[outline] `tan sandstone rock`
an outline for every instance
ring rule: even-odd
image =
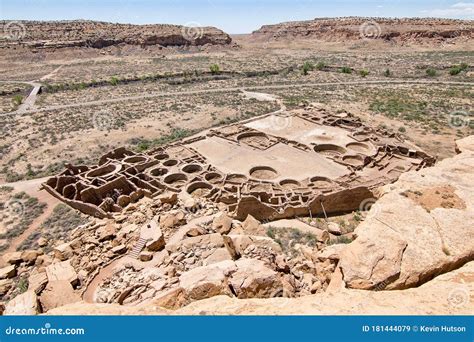
[[[43,311],[48,311],[51,309],[68,304],[77,302],[82,300],[79,294],[75,292],[69,281],[59,280],[61,281],[50,281],[42,292],[40,298],[40,300]]]
[[[4,315],[35,315],[39,313],[40,308],[38,302],[37,297],[34,291],[27,291],[17,296],[6,304],[5,308]]]
[[[184,273],[179,277],[180,285],[185,292],[186,298],[192,301],[210,297],[221,294],[230,294],[230,290],[227,285],[227,276],[236,270],[236,264],[232,261],[227,260],[221,262],[206,266],[197,267],[189,271]]]
[[[273,297],[282,293],[283,287],[278,273],[266,267],[263,261],[252,259],[240,259],[235,262],[237,267],[237,271],[231,274],[230,283],[235,293],[238,298],[256,298]]]
[[[474,185],[472,181],[472,171],[474,167],[474,137],[468,137],[458,142],[458,147],[462,153],[452,158],[443,160],[434,167],[402,174],[398,181],[383,188],[383,195],[370,210],[367,219],[356,228],[357,239],[346,247],[341,257],[340,264],[345,283],[350,287],[366,289],[401,289],[420,285],[438,275],[454,269],[469,261],[474,259]],[[445,193],[435,189],[444,189]],[[412,194],[421,194],[419,197]]]
[[[78,281],[78,277],[76,272],[71,265],[69,260],[49,265],[46,269],[47,276],[49,281],[54,281],[65,280],[70,282],[74,287]]]

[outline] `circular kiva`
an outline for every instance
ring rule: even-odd
[[[177,165],[179,163],[178,160],[174,159],[171,159],[167,160],[164,162],[163,163],[164,166],[169,166],[167,167]]]
[[[289,189],[288,190],[294,189],[300,187],[301,183],[297,181],[292,179],[284,179],[286,180],[282,180],[278,183],[285,189]]]
[[[259,132],[247,132],[241,134],[237,136],[237,140],[240,142],[246,143],[253,142],[257,142],[263,144],[269,143],[269,139],[267,135],[263,133]]]
[[[332,185],[332,181],[328,178],[319,176],[315,176],[310,179],[310,181],[312,185],[312,187],[317,188],[325,188]]]
[[[92,170],[86,173],[85,177],[87,178],[104,177],[108,177],[118,172],[122,169],[122,165],[120,164],[116,164],[112,163]]]
[[[363,157],[360,155],[347,155],[342,158],[342,161],[346,163],[355,166],[359,166],[364,165],[364,157]]]
[[[231,174],[227,176],[227,181],[235,183],[239,183],[240,184],[246,182],[248,178],[244,175],[240,174]]]
[[[249,174],[252,178],[264,180],[275,179],[278,175],[277,171],[272,168],[268,166],[257,166],[250,169]]]
[[[188,185],[186,191],[194,197],[202,197],[207,195],[212,189],[212,185],[206,182],[201,181],[197,181],[192,183]]]
[[[201,166],[197,164],[188,164],[182,168],[182,171],[189,174],[191,173],[195,173],[200,172],[203,170],[202,166]]]
[[[337,155],[341,155],[346,153],[347,151],[346,149],[340,146],[332,144],[321,144],[315,146],[314,149],[315,152],[330,156]]]
[[[147,158],[143,156],[131,156],[133,157],[129,157],[123,160],[123,162],[133,164],[143,162],[147,160]]]
[[[351,142],[346,145],[347,148],[353,151],[361,153],[366,153],[370,151],[371,149],[371,148],[368,144],[359,142]]]
[[[169,155],[165,153],[160,153],[162,154],[158,154],[153,157],[157,160],[161,160],[168,159],[169,157]]]
[[[164,178],[164,182],[167,184],[175,186],[179,186],[183,185],[187,181],[187,177],[185,174],[181,173],[174,173],[169,175]]]
[[[211,183],[216,183],[222,180],[222,175],[216,172],[213,172],[206,174],[204,178],[206,179],[205,180],[210,182]]]

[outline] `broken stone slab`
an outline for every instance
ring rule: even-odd
[[[46,272],[35,272],[30,275],[28,279],[28,290],[33,290],[36,294],[40,294],[41,292],[45,287],[48,282],[48,278]]]
[[[72,257],[74,252],[73,251],[72,246],[71,248],[70,243],[64,243],[54,247],[53,251],[54,255],[55,258],[62,261],[66,260]]]
[[[184,224],[186,222],[185,217],[185,213],[181,211],[175,211],[160,216],[159,222],[161,227],[164,229],[169,229],[174,227],[180,225]]]
[[[112,248],[111,251],[115,254],[122,254],[126,252],[127,251],[127,247],[125,245],[121,244],[119,245],[118,245]]]
[[[334,222],[328,222],[327,226],[329,233],[330,233],[334,235],[340,235],[342,234],[342,230],[340,225],[338,223]]]
[[[209,265],[223,261],[228,260],[233,260],[233,256],[229,253],[228,249],[224,247],[225,248],[218,248],[203,261],[203,265]]]
[[[151,252],[146,251],[142,251],[139,255],[140,262],[141,261],[146,262],[152,260],[153,258],[153,253]]]
[[[17,265],[10,265],[0,269],[0,279],[6,279],[15,277],[17,273],[16,266]]]
[[[0,282],[0,295],[3,296],[12,288],[14,283],[12,279],[1,279]]]
[[[11,265],[17,265],[23,262],[22,255],[21,257],[22,253],[21,251],[16,251],[18,252],[5,253],[2,257],[5,262]]]
[[[174,243],[168,243],[166,247],[167,251],[173,252],[177,251],[180,247],[182,248],[191,249],[202,246],[207,248],[207,249],[224,247],[224,240],[221,234],[217,233],[207,234],[194,237],[185,238],[181,240]]]
[[[231,276],[229,282],[234,292],[238,298],[263,298],[280,296],[283,291],[283,286],[278,273],[265,266],[264,261],[253,259],[240,259],[235,262],[237,269]]]
[[[235,262],[228,260],[206,266],[201,266],[184,273],[179,277],[180,285],[184,290],[186,298],[191,301],[203,299],[222,294],[230,294],[230,289],[228,288],[226,280],[229,275],[236,270]]]
[[[21,258],[25,264],[26,263],[28,265],[33,265],[36,261],[38,257],[38,256],[42,255],[42,252],[34,250],[26,250],[21,253]]]
[[[260,247],[268,247],[276,253],[282,253],[281,246],[269,237],[262,236],[242,235],[227,235],[232,241],[233,246],[237,255],[242,255],[247,248],[252,245]]]
[[[29,290],[17,296],[7,303],[5,307],[4,315],[35,315],[40,312],[40,308],[38,300],[36,295],[34,291]]]
[[[155,219],[154,219],[149,222],[141,227],[140,232],[140,238],[143,238],[147,240],[146,245],[145,245],[148,251],[157,251],[162,250],[165,246],[166,242],[163,234]]]
[[[46,273],[49,281],[54,281],[65,280],[70,282],[72,286],[76,286],[78,282],[78,276],[76,272],[72,266],[69,260],[64,261],[52,264],[46,267]]]
[[[226,213],[222,213],[216,217],[213,221],[212,224],[212,228],[217,232],[221,234],[228,234],[230,231],[232,227],[232,218],[228,217]]]
[[[154,296],[153,300],[152,300],[151,304],[156,306],[168,309],[172,309],[174,310],[179,308],[183,306],[187,301],[184,289],[180,287],[169,289],[161,292]]]
[[[157,198],[159,199],[161,203],[167,203],[173,205],[177,203],[178,198],[178,194],[174,192],[166,191],[165,192],[159,195],[158,196]]]
[[[42,292],[39,298],[43,311],[45,312],[50,310],[64,305],[81,301],[81,298],[79,294],[75,292],[69,281],[59,280],[61,281],[50,281]]]
[[[266,228],[256,219],[251,215],[248,215],[244,221],[242,223],[242,228],[246,234],[251,235],[255,235],[266,236]]]
[[[116,230],[115,224],[112,222],[108,222],[106,225],[101,227],[97,229],[96,234],[98,238],[99,242],[101,242],[113,239],[116,235],[117,231]]]

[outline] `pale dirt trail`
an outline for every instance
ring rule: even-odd
[[[40,191],[40,186],[48,177],[12,183],[2,184],[4,185],[13,187],[15,192],[21,192],[23,191],[32,197],[36,197],[38,201],[46,204],[44,211],[41,215],[34,219],[32,223],[22,234],[11,240],[9,247],[2,254],[8,253],[16,251],[16,248],[32,233],[38,228],[44,220],[50,216],[57,204],[61,203],[59,200],[52,196],[46,191]],[[3,264],[3,259],[0,257],[0,264]]]

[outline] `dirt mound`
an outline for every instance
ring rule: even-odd
[[[296,38],[316,40],[323,42],[341,42],[370,40],[385,41],[403,45],[407,44],[440,43],[447,42],[454,43],[458,41],[466,41],[473,38],[474,28],[472,21],[460,20],[425,18],[403,18],[399,19],[377,18],[349,17],[345,18],[317,18],[313,20],[289,22],[262,26],[259,30],[252,32],[252,38],[265,41],[275,41],[292,40]]]

